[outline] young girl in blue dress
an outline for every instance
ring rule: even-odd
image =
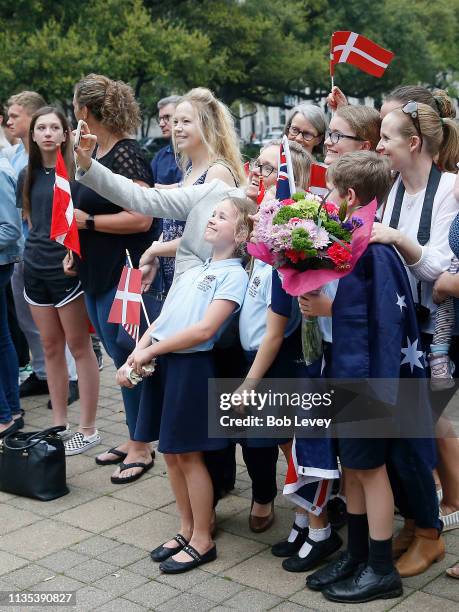
[[[278,273],[269,266],[260,262],[256,262],[249,285],[240,318],[240,332],[242,344],[252,363],[242,387],[254,388],[262,378],[309,378],[320,377],[320,362],[306,368],[302,354],[301,329],[301,316],[298,305],[298,301],[283,290]],[[316,476],[318,471],[330,480],[330,486],[325,482],[327,493],[320,508],[310,508],[311,512],[306,513],[304,508],[296,508],[295,522],[288,539],[274,545],[271,552],[277,557],[287,557],[281,566],[288,571],[299,572],[311,569],[341,547],[342,541],[336,532],[332,531],[324,508],[328,499],[332,479],[338,477],[336,457],[330,440],[308,440],[310,448],[308,455],[311,464],[309,469],[303,466],[305,475]],[[256,312],[255,301],[256,294],[260,302],[264,294],[266,313],[265,318],[245,315],[248,310]],[[291,451],[291,440],[277,440],[288,461]],[[260,339],[257,353],[246,350],[254,347],[258,333]],[[248,446],[253,446],[258,440],[248,440]],[[276,440],[265,440],[264,443],[272,443]],[[264,467],[269,473],[269,464]],[[257,329],[264,326],[263,331]]]
[[[211,350],[233,315],[242,304],[248,279],[240,256],[249,233],[249,214],[255,213],[255,205],[246,199],[231,198],[219,203],[206,228],[204,237],[213,247],[213,255],[210,260],[183,273],[170,290],[161,314],[144,335],[125,365],[118,372],[118,382],[126,387],[130,384],[126,376],[126,364],[142,374],[142,367],[157,358],[156,373],[141,384],[153,386],[161,402],[140,403],[138,426],[143,419],[148,421],[153,407],[162,405],[159,428],[159,450],[164,453],[170,479],[180,516],[180,533],[153,551],[151,555],[154,561],[162,561],[160,568],[164,573],[181,573],[216,559],[216,548],[210,532],[213,496],[212,484],[203,457],[203,451],[220,449],[226,446],[226,440],[208,438],[208,379],[216,377]],[[157,426],[157,417],[152,419],[152,434]]]

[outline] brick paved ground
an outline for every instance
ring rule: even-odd
[[[445,559],[420,576],[404,580],[404,597],[397,600],[380,601],[360,606],[332,605],[319,594],[304,589],[305,574],[288,574],[280,568],[280,561],[270,554],[270,545],[287,534],[293,516],[288,505],[279,494],[276,505],[276,524],[266,533],[257,535],[248,530],[250,494],[249,478],[239,454],[237,488],[221,502],[218,509],[218,561],[181,576],[160,575],[157,565],[149,559],[149,550],[177,532],[176,509],[169,486],[163,459],[158,454],[154,468],[138,482],[122,486],[111,485],[109,477],[114,467],[97,467],[93,457],[102,450],[125,440],[126,431],[119,390],[114,386],[114,366],[106,366],[103,372],[98,423],[104,444],[85,454],[68,458],[67,466],[70,494],[58,500],[45,503],[0,493],[0,590],[57,591],[77,591],[77,606],[66,610],[86,610],[134,612],[151,609],[160,611],[221,610],[275,610],[285,612],[312,610],[340,611],[344,608],[374,612],[386,610],[429,612],[436,609],[446,612],[456,612],[459,608],[459,581],[444,576],[444,569],[459,560],[459,530],[446,534],[447,552]],[[24,401],[27,429],[40,429],[50,425],[50,414],[46,407],[47,396]],[[79,406],[75,404],[70,408],[71,421],[75,424]],[[285,463],[279,462],[279,474],[285,474]],[[24,611],[24,607],[2,609]]]

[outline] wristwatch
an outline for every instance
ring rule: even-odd
[[[95,229],[95,225],[94,216],[92,215],[88,215],[87,220],[86,218],[85,225],[86,229],[94,231]]]

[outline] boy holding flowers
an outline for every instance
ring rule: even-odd
[[[409,351],[410,345],[415,348],[419,335],[409,283],[402,263],[394,249],[382,244],[371,244],[362,255],[352,272],[340,280],[333,306],[323,294],[302,296],[299,301],[305,315],[332,315],[333,327],[332,355],[328,373],[331,378],[373,379],[378,378],[392,379],[383,402],[396,404],[399,377],[425,378],[425,374],[422,352]],[[307,577],[306,585],[311,589],[321,591],[327,599],[345,603],[360,603],[380,598],[392,598],[402,595],[401,579],[392,559],[392,532],[394,509],[394,498],[386,466],[394,446],[400,446],[403,440],[378,437],[376,432],[372,438],[338,438],[338,451],[343,469],[348,513],[348,548],[333,562]],[[371,152],[360,151],[344,155],[327,170],[327,181],[332,191],[328,199],[340,204],[345,199],[349,210],[364,205],[375,197],[381,206],[392,184],[386,159]],[[409,443],[407,450],[412,460],[415,455]],[[420,404],[429,408],[422,395]]]

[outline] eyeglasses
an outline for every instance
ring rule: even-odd
[[[273,172],[277,172],[277,169],[269,164],[264,164],[260,163],[259,159],[254,160],[250,160],[249,165],[249,170],[253,172],[256,169],[258,169],[260,173],[264,178],[268,178]]]
[[[302,131],[296,127],[295,126],[291,126],[287,129],[291,135],[296,138],[300,135],[302,136],[303,140],[308,141],[306,142],[311,141],[315,138],[319,136],[317,135],[307,131]]]
[[[325,135],[325,140],[329,139],[330,140],[332,144],[337,144],[341,139],[345,138],[357,141],[362,141],[362,139],[358,137],[344,134],[340,132],[336,131],[334,131],[326,130]]]
[[[161,123],[170,123],[170,122],[172,115],[164,115],[162,116],[158,116],[157,119],[158,124],[161,125]]]
[[[423,140],[419,117],[418,109],[418,105],[416,101],[409,101],[406,105],[401,108],[402,112],[409,115],[416,130],[420,139],[421,149],[423,144]]]

